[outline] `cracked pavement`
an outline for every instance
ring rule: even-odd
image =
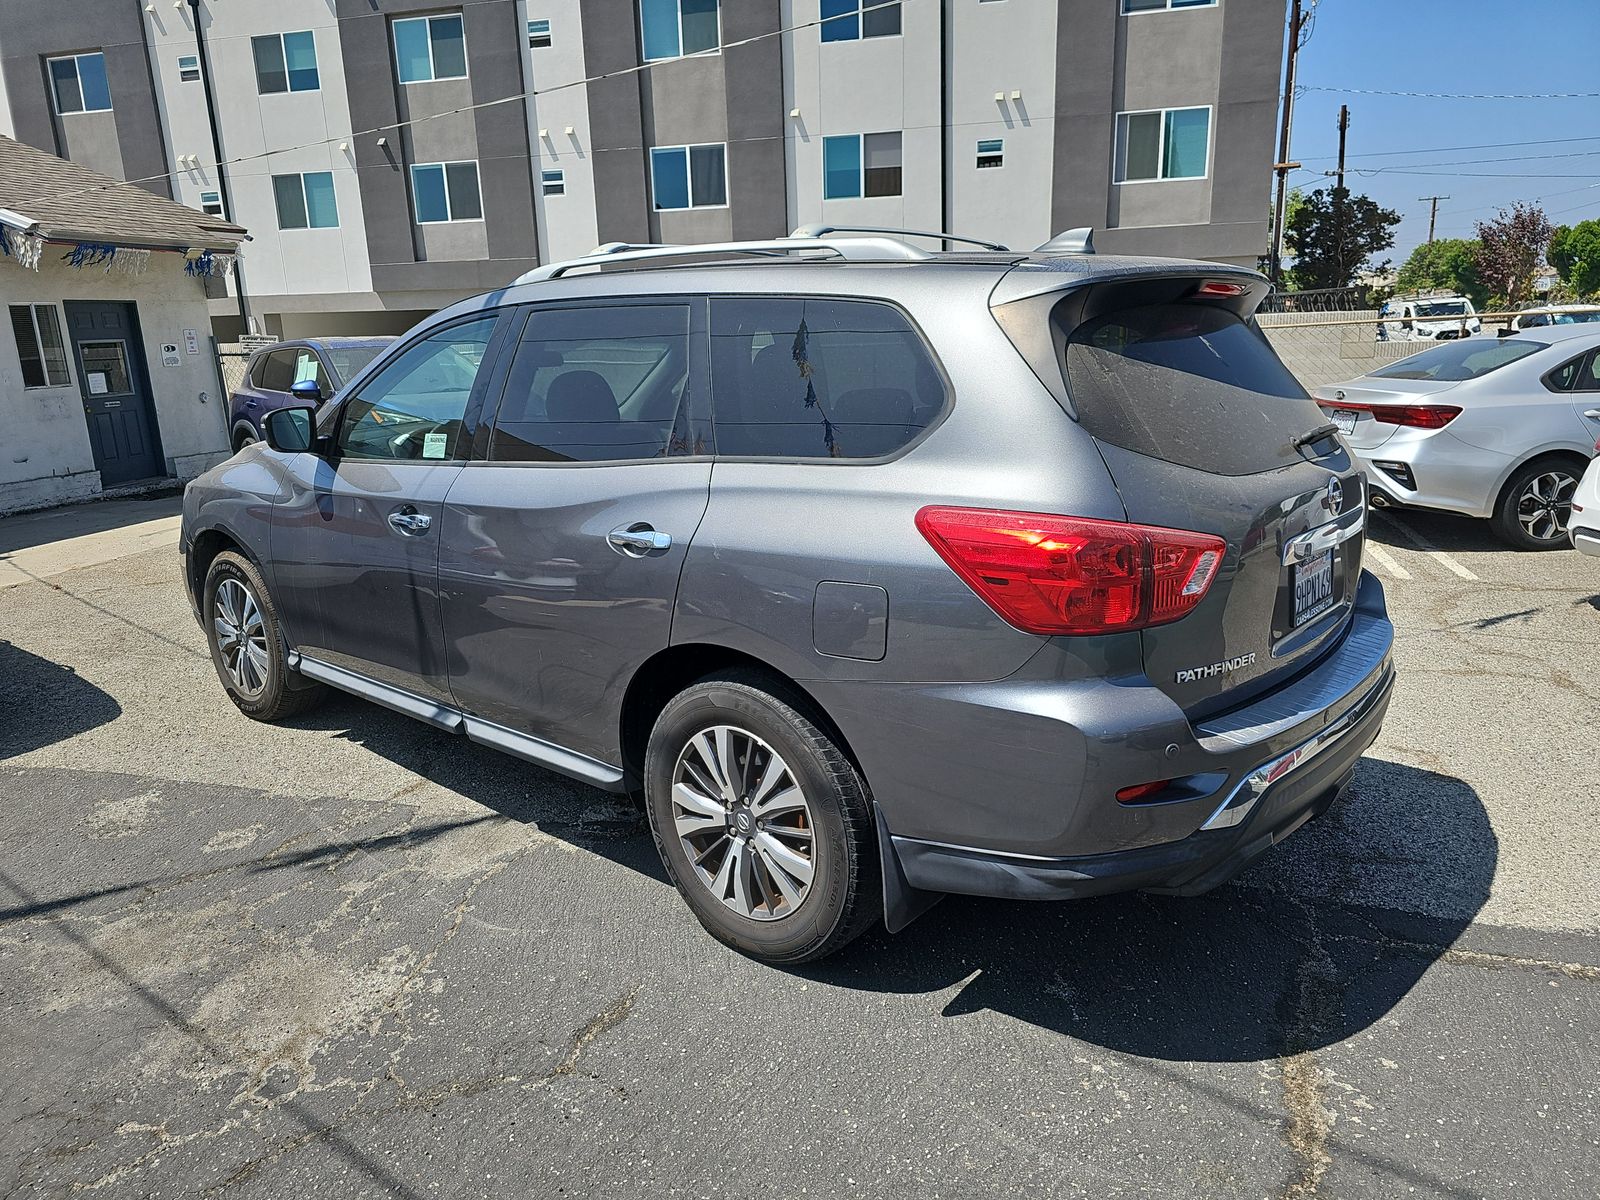
[[[1600,646],[1600,562],[1503,551],[1474,523],[1422,516],[1377,519],[1374,536],[1410,578],[1386,575],[1402,675],[1385,731],[1362,765],[1353,795],[1230,886],[1196,900],[1135,896],[1050,906],[948,899],[897,938],[873,932],[834,960],[788,972],[746,961],[706,937],[668,887],[636,812],[602,794],[345,697],[278,728],[249,723],[224,699],[178,584],[168,501],[155,501],[64,553],[28,543],[48,521],[0,528],[0,1050],[0,1200],[20,1196],[756,1196],[1433,1197],[1592,1197],[1600,1170],[1600,775],[1592,743]],[[1443,550],[1478,579],[1446,571],[1432,551]]]

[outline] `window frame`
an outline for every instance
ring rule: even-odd
[[[896,301],[880,296],[859,295],[850,293],[827,294],[773,291],[757,293],[713,292],[702,297],[707,304],[704,324],[707,416],[712,428],[711,444],[713,461],[735,463],[763,463],[843,469],[878,466],[894,462],[912,452],[948,420],[956,405],[955,392],[944,364],[927,332],[911,312]],[[712,315],[716,301],[770,300],[868,303],[888,308],[900,317],[918,340],[937,377],[945,397],[939,411],[913,438],[888,454],[874,457],[842,458],[823,456],[734,455],[721,453],[715,438],[716,400],[714,358],[712,351]]]
[[[867,133],[827,135],[822,138],[823,170],[822,200],[826,201],[833,200],[904,198],[904,131],[885,130]],[[900,138],[901,161],[898,168],[901,172],[900,189],[895,192],[868,192],[867,187],[867,137],[896,136]],[[856,190],[852,193],[832,195],[828,190],[828,144],[852,141],[856,142]]]
[[[541,196],[566,196],[566,182],[564,168],[540,168],[540,178]]]
[[[485,220],[481,174],[478,160],[474,159],[410,164],[408,175],[411,187],[413,222],[419,226],[432,225],[481,223]],[[439,169],[442,181],[447,215],[443,220],[423,220],[418,207],[418,193],[416,183],[416,174],[418,170]],[[478,215],[474,217],[455,217],[451,196],[449,167],[472,165],[478,196]]]
[[[200,80],[201,76],[198,55],[179,55],[176,61],[176,66],[180,82],[195,82]],[[185,66],[186,62],[193,66]],[[192,75],[186,74],[192,70]]]
[[[53,109],[56,115],[61,117],[91,113],[114,112],[114,107],[104,49],[45,57],[45,69]],[[81,59],[97,57],[101,60],[101,69],[106,79],[106,92],[107,102],[104,108],[90,108],[84,99],[81,70],[78,64]],[[54,63],[72,61],[81,107],[74,109],[62,109],[60,94],[52,67]]]
[[[1213,162],[1215,125],[1214,120],[1215,104],[1206,104],[1137,110],[1118,111],[1114,116],[1113,139],[1113,182],[1116,186],[1156,183],[1193,183],[1210,179]],[[1127,139],[1123,131],[1124,118],[1148,115],[1160,115],[1160,138],[1157,145],[1158,170],[1164,171],[1168,141],[1168,117],[1173,113],[1204,111],[1207,115],[1205,169],[1200,175],[1169,176],[1161,174],[1152,177],[1126,178]]]
[[[727,142],[708,142],[679,145],[649,147],[649,166],[650,200],[653,212],[675,212],[710,211],[729,208]],[[713,204],[697,204],[694,200],[694,186],[691,151],[696,148],[719,147],[722,152],[722,183],[723,201]],[[681,151],[684,158],[688,205],[662,208],[659,204],[656,174],[656,154]]]
[[[528,18],[526,22],[526,33],[529,49],[548,48],[553,47],[553,36],[552,23],[549,18]],[[543,25],[542,31],[536,33],[535,26]],[[536,42],[536,38],[543,39]]]
[[[449,80],[466,79],[470,77],[470,54],[467,47],[464,13],[459,10],[446,12],[398,17],[390,21],[390,36],[393,43],[393,58],[397,81],[404,86]],[[453,20],[460,21],[463,53],[463,72],[459,75],[440,76],[437,72],[432,31],[434,21]],[[403,77],[403,68],[401,64],[399,40],[394,31],[402,24],[424,23],[428,54],[429,75],[425,78],[408,80]]]
[[[673,61],[680,58],[718,56],[722,53],[724,33],[722,17],[723,0],[716,0],[717,34],[717,44],[709,49],[684,53],[683,0],[672,0],[677,17],[677,54],[650,57],[645,48],[647,40],[645,28],[644,0],[637,4],[640,63]]]
[[[225,208],[219,189],[208,189],[200,191],[199,204],[200,210],[208,215],[215,216],[223,220],[227,220]],[[217,207],[214,212],[205,206],[213,204]],[[215,197],[209,201],[207,197]]]
[[[318,229],[336,229],[341,228],[334,174],[331,169],[324,171],[303,171],[269,175],[274,190],[275,212],[278,222],[277,228],[281,232],[293,232]],[[334,220],[332,224],[312,224],[311,219],[311,207],[306,186],[306,178],[312,175],[326,175],[329,180],[330,193],[333,197],[334,209]],[[277,204],[277,180],[283,178],[299,178],[302,203],[306,217],[306,225],[283,225],[282,220],[282,213]]]
[[[986,170],[1003,169],[1005,153],[1004,146],[1005,138],[983,138],[977,139],[975,149],[975,170]],[[995,150],[985,151],[985,145],[996,146]],[[997,160],[989,163],[984,162],[985,157]]]
[[[853,14],[840,13],[830,17],[822,16],[819,9],[818,35],[820,45],[848,42],[880,41],[904,36],[904,0],[852,0],[854,7]],[[866,34],[864,9],[874,9],[892,2],[899,4],[899,28],[893,33]],[[854,20],[856,32],[852,36],[826,37],[829,23]]]
[[[14,317],[11,311],[18,308],[27,308],[39,361],[46,382],[30,386],[23,378],[23,391],[42,391],[70,387],[73,381],[70,350],[65,333],[65,322],[55,303],[50,301],[40,302],[25,302],[8,304],[8,318],[14,329]],[[53,382],[51,368],[39,323],[39,312],[43,308],[52,314],[58,347],[61,353],[61,383]],[[16,347],[19,372],[22,368],[22,347],[19,343]]]
[[[1574,396],[1596,392],[1600,392],[1600,386],[1593,388],[1580,388],[1575,385],[1583,375],[1586,367],[1590,367],[1590,373],[1600,375],[1600,350],[1591,349],[1566,360],[1544,372],[1540,377],[1540,381],[1546,390],[1557,395]],[[1554,378],[1570,368],[1573,374],[1573,386],[1565,387],[1558,386]]]
[[[1160,6],[1135,9],[1128,8],[1129,0],[1119,0],[1119,16],[1138,16],[1154,13],[1179,12],[1200,9],[1217,8],[1221,0],[1164,0]]]
[[[255,72],[258,96],[285,95],[321,91],[320,58],[317,48],[314,30],[306,29],[270,33],[251,36],[252,65]],[[295,87],[292,72],[288,64],[286,37],[302,35],[311,38],[313,64],[312,69],[316,76],[316,84],[310,87]],[[256,57],[256,44],[277,41],[279,60],[282,66],[285,87],[281,90],[263,90],[259,61]]]

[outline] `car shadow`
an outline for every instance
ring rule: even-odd
[[[73,669],[22,649],[9,641],[0,638],[0,761],[62,741],[114,720],[121,714],[122,708],[110,694],[79,676]]]
[[[1420,549],[1413,538],[1420,538],[1432,549],[1461,552],[1541,553],[1517,550],[1495,535],[1488,521],[1457,514],[1416,509],[1385,508],[1375,512],[1376,519],[1369,523],[1368,534],[1372,540],[1381,544],[1408,550]]]
[[[1450,775],[1371,757],[1362,760],[1351,790],[1328,813],[1299,831],[1234,882],[1204,897],[1178,898],[1139,894],[1060,903],[1007,902],[950,896],[898,936],[878,928],[834,958],[789,970],[799,977],[868,993],[937,994],[960,988],[942,1009],[948,1018],[987,1009],[1110,1049],[1149,1058],[1179,1061],[1257,1061],[1339,1042],[1384,1017],[1454,943],[1487,901],[1499,851],[1496,839],[1475,789]],[[338,697],[292,724],[336,733],[489,809],[668,884],[643,817],[629,802],[353,699]]]

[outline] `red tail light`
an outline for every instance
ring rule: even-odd
[[[917,528],[957,575],[1003,618],[1026,633],[1082,635],[1135,630],[1176,621],[1189,613],[1203,599],[1218,571],[1226,548],[1222,539],[1210,535],[1103,520],[1022,512],[927,506],[916,515]]]
[[[1370,413],[1379,423],[1428,429],[1443,428],[1463,411],[1462,407],[1447,405],[1385,405],[1323,400],[1316,401],[1322,408],[1330,410],[1356,411]]]

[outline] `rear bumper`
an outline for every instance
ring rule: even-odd
[[[1471,446],[1443,430],[1400,429],[1375,448],[1352,448],[1351,452],[1363,470],[1377,507],[1398,506],[1434,509],[1480,518],[1491,517],[1500,479],[1515,465],[1510,457]],[[1405,469],[1400,472],[1383,464],[1399,464]]]
[[[1574,548],[1586,555],[1600,557],[1600,528],[1579,527],[1575,525],[1570,527],[1569,534]]]

